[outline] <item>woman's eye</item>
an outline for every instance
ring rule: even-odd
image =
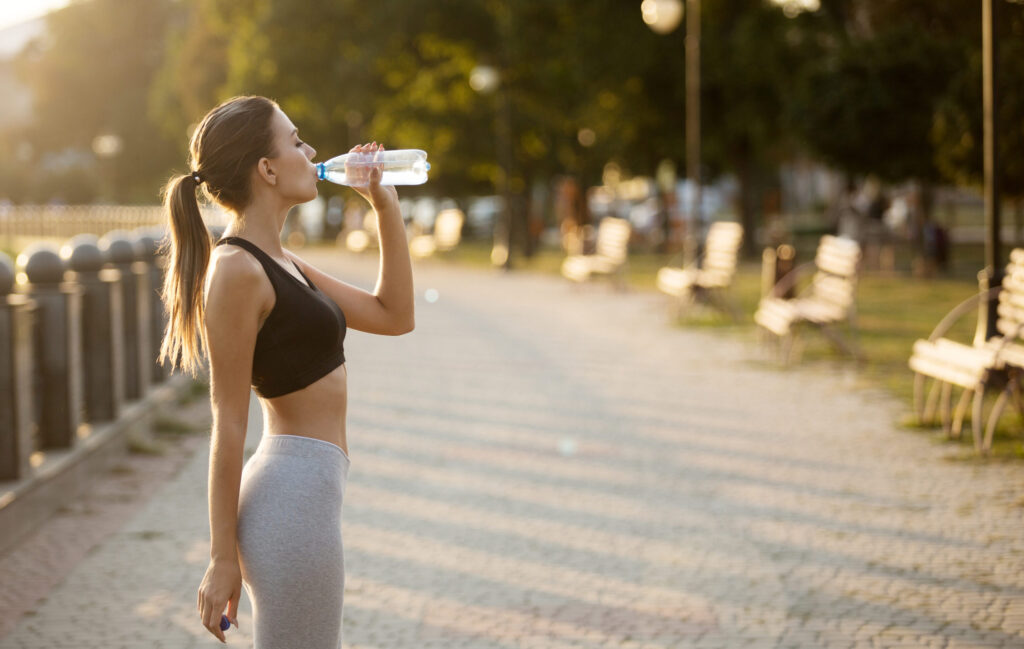
[[[300,147],[304,145],[305,143],[301,141],[298,141],[296,145],[298,147]]]

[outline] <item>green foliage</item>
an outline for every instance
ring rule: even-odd
[[[171,0],[123,3],[118,0],[97,0],[72,4],[47,16],[48,35],[21,52],[17,64],[20,76],[32,92],[34,109],[31,124],[23,139],[31,144],[44,183],[34,188],[32,199],[41,200],[53,195],[51,171],[56,175],[64,172],[47,165],[47,158],[71,150],[90,157],[93,138],[104,133],[119,136],[123,147],[118,155],[98,166],[97,172],[106,179],[102,199],[125,202],[138,201],[151,202],[172,158],[173,142],[154,133],[147,111],[149,87],[164,58],[164,36],[169,24],[173,24],[175,3]],[[83,197],[65,196],[70,200]]]
[[[957,63],[956,54],[948,42],[905,22],[888,24],[869,38],[846,38],[829,54],[807,65],[797,84],[796,99],[791,107],[791,122],[810,148],[825,161],[854,174],[875,174],[887,180],[898,181],[910,178],[934,180],[938,175],[930,139],[933,116]]]
[[[949,91],[937,108],[931,134],[936,151],[936,162],[944,177],[960,185],[980,185],[982,181],[983,128],[982,123],[982,57],[979,49],[969,51],[964,64],[951,80]],[[1000,43],[997,68],[999,148],[1001,160],[1000,181],[1003,194],[1024,199],[1024,157],[1020,145],[1024,140],[1024,94],[1021,90],[1021,81],[1024,77],[1024,6],[1006,4],[1001,7],[1001,15],[997,30]]]
[[[685,26],[660,36],[642,24],[638,0],[404,0],[307,2],[298,0],[97,0],[74,3],[48,18],[48,35],[21,55],[17,65],[33,96],[35,115],[28,131],[0,133],[0,193],[26,201],[55,197],[152,202],[167,173],[184,166],[189,130],[213,105],[235,94],[263,94],[277,99],[323,158],[375,139],[393,148],[417,147],[429,151],[433,166],[430,187],[409,190],[451,194],[492,192],[499,179],[503,128],[510,146],[510,188],[520,194],[535,181],[569,172],[588,184],[598,183],[603,165],[613,160],[629,173],[650,173],[664,157],[684,169]],[[703,0],[702,5],[702,158],[706,180],[731,171],[743,185],[741,210],[748,226],[755,226],[761,193],[773,185],[776,166],[801,150],[853,174],[874,173],[891,180],[911,178],[977,183],[980,170],[980,10],[977,3],[937,3],[931,0],[823,0],[821,10],[789,19],[769,0]],[[1004,187],[1015,195],[1024,192],[1024,154],[1014,144],[1024,138],[1024,92],[1016,81],[1024,74],[1024,6],[1002,1],[1001,42]],[[120,135],[125,146],[119,156],[87,169],[54,170],[52,159],[69,149],[89,158],[93,139],[104,132]],[[501,88],[490,95],[471,90],[468,77],[478,64],[501,70]],[[595,140],[581,144],[580,129],[592,130]],[[23,161],[24,143],[31,144],[31,160]],[[72,179],[92,191],[72,190]]]

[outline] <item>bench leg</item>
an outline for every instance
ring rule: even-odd
[[[972,414],[972,429],[976,450],[980,447],[981,442],[983,415],[983,408],[985,393],[986,392],[984,382],[975,389]]]
[[[951,432],[951,405],[952,383],[944,382],[942,386],[940,399],[941,401],[940,416],[942,428],[946,433],[948,438]]]
[[[935,378],[929,391],[922,416],[922,420],[928,424],[933,424],[935,420],[935,415],[938,405],[938,398],[942,382]]]
[[[855,341],[851,337],[851,341],[847,341],[836,331],[828,324],[819,325],[822,332],[832,343],[844,353],[849,355],[859,362],[863,361],[863,357]]]
[[[1010,395],[1011,386],[1007,386],[999,395],[989,415],[986,427],[984,441],[980,439],[980,425],[975,427],[975,447],[976,451],[984,455],[989,455],[991,448],[991,444],[995,429],[1006,405],[1008,399]]]
[[[966,388],[962,393],[955,412],[951,432],[952,436],[957,439],[961,439],[962,431],[963,421],[970,403],[973,392],[973,388]]]
[[[1021,407],[1018,373],[1013,372],[990,413],[986,427],[985,436],[979,450],[977,437],[975,441],[976,449],[987,456],[990,452],[995,430],[1002,415],[1008,401],[1012,398],[1018,409]]]
[[[802,344],[796,331],[792,330],[784,339],[783,364],[787,367],[798,361],[802,354]]]
[[[925,375],[921,374],[920,372],[916,372],[914,377],[913,396],[913,411],[916,419],[916,423],[920,425],[924,424],[924,387],[926,379]]]
[[[672,302],[674,310],[672,317],[675,322],[681,320],[684,314],[693,305],[693,296],[692,292],[687,292],[679,296],[673,298]]]
[[[732,300],[719,289],[707,289],[703,291],[707,302],[720,312],[726,314],[731,320],[734,323],[739,321],[739,310]]]

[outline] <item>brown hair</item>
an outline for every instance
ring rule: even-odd
[[[170,361],[172,369],[176,366],[189,372],[194,377],[208,349],[203,325],[205,313],[203,290],[212,247],[212,236],[200,213],[196,192],[201,184],[206,196],[234,213],[236,219],[243,219],[242,212],[251,200],[251,172],[260,158],[274,156],[273,134],[271,124],[276,102],[260,96],[240,96],[227,100],[210,111],[197,126],[191,138],[188,174],[172,176],[161,192],[168,217],[170,235],[160,246],[157,254],[166,254],[168,261],[161,296],[168,318],[158,358],[160,365]]]

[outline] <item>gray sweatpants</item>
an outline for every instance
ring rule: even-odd
[[[238,523],[238,548],[244,587],[252,603],[254,631],[254,649],[340,649],[342,645],[342,612],[345,577],[341,522],[343,500],[350,462],[341,447],[326,441],[301,436],[264,433],[255,452],[244,464],[240,486]]]

